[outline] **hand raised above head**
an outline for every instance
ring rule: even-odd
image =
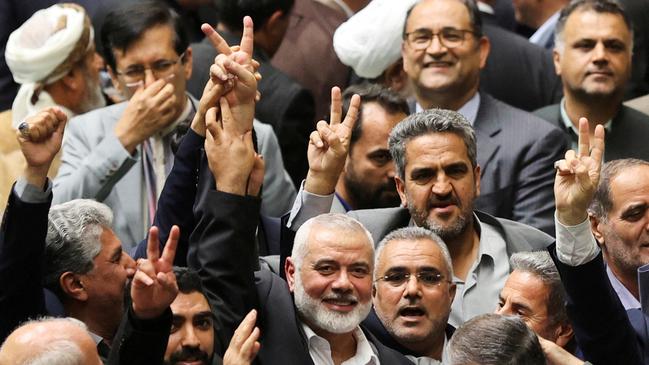
[[[139,319],[151,319],[160,316],[174,301],[178,291],[175,275],[173,271],[173,265],[180,233],[178,226],[173,226],[161,256],[158,237],[158,230],[155,226],[150,228],[147,244],[147,259],[138,259],[138,266],[132,282],[131,293],[133,311]]]
[[[22,152],[26,160],[28,167],[45,169],[45,174],[52,161],[61,148],[65,125],[67,121],[67,116],[58,107],[51,107],[45,109],[33,116],[27,118],[19,125],[19,129],[16,134]]]
[[[208,160],[208,164],[216,181],[217,190],[233,194],[245,196],[247,192],[246,185],[255,164],[255,154],[252,138],[252,130],[241,134],[238,125],[238,121],[229,107],[227,99],[220,98],[220,114],[216,107],[208,110],[206,118],[207,130],[205,144],[205,150]]]
[[[317,130],[311,133],[307,154],[309,165],[305,188],[309,192],[324,195],[333,193],[336,183],[345,163],[349,148],[352,131],[357,119],[361,100],[358,95],[353,95],[345,118],[342,120],[342,101],[341,90],[337,87],[333,87],[331,93],[331,101],[330,124],[322,120],[317,123]]]
[[[570,150],[566,152],[565,159],[556,162],[554,166],[557,170],[554,187],[557,215],[560,222],[567,225],[575,225],[583,222],[587,217],[587,209],[595,193],[599,180],[605,145],[605,134],[603,125],[597,125],[594,134],[594,139],[590,141],[589,130],[589,124],[587,118],[579,118],[579,147],[577,152]]]

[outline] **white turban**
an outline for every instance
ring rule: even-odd
[[[81,60],[93,39],[92,28],[83,8],[75,4],[58,4],[37,12],[10,35],[6,45],[5,58],[14,79],[21,87],[13,104],[12,118],[15,124],[27,116],[28,112],[36,102],[42,86],[53,83],[67,74],[75,63]]]
[[[364,8],[338,27],[334,35],[333,42],[334,50],[342,63],[351,67],[359,76],[367,78],[375,78],[381,75],[387,68],[401,57],[402,33],[407,10],[420,0],[373,0]]]

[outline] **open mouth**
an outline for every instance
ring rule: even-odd
[[[424,310],[422,308],[418,307],[410,306],[412,307],[405,307],[399,310],[399,315],[402,317],[420,317],[425,315],[426,314]]]

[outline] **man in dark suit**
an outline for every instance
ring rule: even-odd
[[[649,133],[649,116],[622,105],[626,85],[631,74],[633,34],[630,21],[624,11],[616,2],[608,0],[587,1],[582,0],[573,2],[562,10],[557,26],[556,38],[557,42],[554,52],[555,67],[563,82],[564,98],[561,102],[538,110],[535,114],[551,122],[564,131],[565,139],[576,149],[578,123],[579,117],[586,117],[591,124],[590,131],[591,137],[597,124],[603,124],[607,131],[607,147],[604,160],[608,161],[621,158],[637,158],[649,161],[649,148],[645,138]]]
[[[256,106],[255,116],[259,121],[271,125],[277,135],[285,167],[296,186],[304,177],[308,168],[305,156],[309,135],[315,124],[313,96],[307,90],[281,71],[271,65],[270,60],[280,45],[289,23],[289,12],[293,5],[293,0],[252,0],[240,1],[224,0],[219,2],[219,15],[221,22],[217,28],[229,45],[237,45],[242,31],[242,19],[244,15],[252,16],[254,24],[254,36],[255,42],[253,58],[260,63],[259,72],[263,78],[257,83],[261,97]],[[209,70],[217,53],[206,38],[203,42],[192,45],[194,57],[194,73],[187,86],[189,92],[200,96],[209,77]]]
[[[458,286],[449,321],[450,325],[458,325],[476,315],[493,311],[500,291],[509,273],[509,256],[516,252],[543,249],[554,241],[551,237],[529,226],[503,219],[474,210],[474,204],[482,189],[481,168],[477,161],[476,135],[467,120],[459,113],[447,110],[433,109],[411,115],[396,126],[390,135],[389,148],[396,166],[396,185],[402,204],[401,208],[371,209],[348,212],[365,226],[377,242],[395,229],[412,225],[427,228],[439,235],[447,243],[452,259],[454,276],[452,281]],[[336,181],[344,163],[344,152],[349,144],[348,126],[344,123],[327,130],[324,125],[319,125],[318,132],[313,134],[309,152],[310,170],[287,223],[293,231],[307,219],[330,210]]]
[[[647,178],[649,174],[649,163],[641,160],[618,160],[602,165],[604,150],[604,126],[596,126],[593,139],[589,137],[589,125],[587,119],[581,118],[579,126],[579,149],[567,151],[565,159],[557,162],[557,174],[555,183],[557,239],[556,247],[550,250],[568,295],[568,313],[575,329],[575,334],[585,359],[597,364],[621,363],[628,364],[648,364],[649,360],[646,307],[642,309],[639,293],[639,283],[648,284],[638,268],[649,261],[645,243],[649,200]]]
[[[440,1],[422,1],[412,8],[406,20],[402,50],[404,67],[413,87],[416,99],[415,110],[438,108],[455,110],[464,115],[474,127],[478,143],[478,161],[481,177],[480,195],[476,202],[476,207],[496,216],[526,223],[549,233],[553,232],[552,172],[551,167],[554,160],[560,158],[565,149],[560,130],[523,111],[509,106],[478,90],[480,69],[484,67],[490,48],[490,42],[482,33],[479,12],[473,1],[444,0]]]
[[[200,207],[196,227],[192,235],[188,258],[189,266],[197,269],[216,311],[215,315],[227,341],[244,316],[253,308],[259,311],[258,326],[264,335],[260,340],[259,362],[266,364],[310,364],[328,361],[342,362],[350,359],[365,363],[408,364],[408,360],[400,354],[386,347],[359,326],[371,307],[371,296],[373,257],[373,244],[369,235],[357,221],[343,215],[331,215],[309,221],[298,233],[295,248],[285,267],[288,284],[278,276],[267,270],[256,271],[258,265],[254,237],[259,215],[259,201],[257,197],[261,183],[259,170],[264,168],[255,155],[251,141],[242,139],[236,125],[243,122],[226,117],[217,123],[215,112],[208,112],[206,148],[213,180],[217,180],[216,190],[212,189],[197,203]],[[352,108],[357,112],[359,101],[357,96],[352,102]],[[227,105],[221,104],[223,115],[230,115]],[[332,120],[332,124],[340,124],[339,120]]]

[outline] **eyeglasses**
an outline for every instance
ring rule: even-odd
[[[448,49],[456,48],[462,45],[465,39],[465,34],[475,34],[475,31],[470,30],[451,28],[443,28],[442,30],[436,33],[429,29],[421,29],[408,33],[404,33],[404,38],[411,47],[416,50],[423,50],[429,47],[434,37],[438,36],[440,44]]]
[[[452,282],[446,279],[445,276],[437,272],[426,271],[422,271],[415,274],[414,275],[417,279],[419,283],[421,283],[426,286],[431,287],[439,285],[443,282]],[[399,287],[403,285],[410,280],[410,278],[413,274],[406,272],[392,272],[387,274],[376,279],[375,281],[383,281],[395,287]]]
[[[174,66],[183,60],[185,55],[185,51],[175,60],[162,59],[155,62],[149,66],[135,65],[130,66],[124,70],[116,70],[116,74],[122,76],[126,83],[135,84],[145,79],[145,72],[148,68],[152,72],[156,79],[162,78],[168,76],[171,72]]]

